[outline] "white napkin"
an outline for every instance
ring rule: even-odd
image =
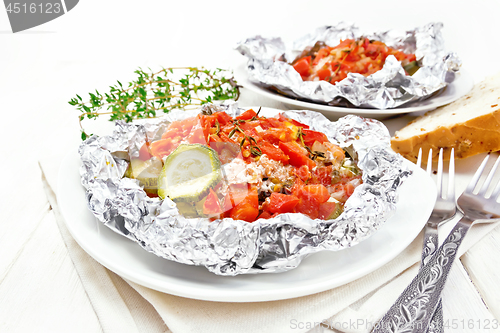
[[[390,262],[377,270],[357,280],[340,287],[312,295],[293,299],[269,302],[233,303],[203,301],[185,298],[162,293],[123,279],[102,266],[83,251],[69,234],[58,208],[54,191],[57,187],[57,172],[63,155],[46,157],[40,160],[47,196],[54,212],[60,231],[79,276],[105,332],[171,332],[175,333],[196,332],[305,332],[313,330],[317,333],[329,327],[344,332],[368,332],[393,303],[418,271],[418,263],[420,259],[422,236],[417,237],[402,253]],[[460,247],[459,256],[499,224],[498,223],[474,226]]]

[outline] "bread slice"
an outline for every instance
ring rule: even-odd
[[[500,73],[486,79],[480,83],[475,85],[470,93],[450,104],[429,112],[413,121],[397,132],[391,140],[392,149],[412,161],[416,161],[419,149],[422,148],[424,158],[427,158],[427,152],[432,148],[433,159],[437,159],[440,148],[444,148],[444,156],[449,156],[449,151],[455,147],[455,158],[465,158],[476,154],[500,150]]]

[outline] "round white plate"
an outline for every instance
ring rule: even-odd
[[[390,261],[408,246],[420,232],[431,213],[436,197],[436,187],[432,179],[408,161],[408,166],[414,170],[414,174],[402,185],[396,213],[381,229],[368,239],[351,248],[336,252],[327,251],[314,254],[304,259],[298,268],[284,273],[248,275],[241,275],[233,277],[217,276],[203,267],[186,265],[160,258],[146,251],[134,242],[114,232],[99,222],[87,208],[84,189],[80,182],[79,168],[81,164],[78,154],[72,151],[64,159],[59,174],[57,196],[59,205],[69,231],[82,248],[98,262],[123,277],[146,287],[171,294],[200,300],[242,302],[269,301],[299,297],[327,290],[342,285],[359,278],[373,271]]]
[[[456,100],[469,92],[474,85],[472,76],[465,71],[461,70],[454,81],[443,90],[436,95],[424,101],[410,103],[397,108],[381,110],[377,109],[356,108],[352,108],[331,106],[297,100],[290,97],[284,96],[262,87],[250,81],[246,67],[243,63],[235,69],[234,74],[236,80],[238,84],[260,95],[284,104],[290,109],[306,109],[320,112],[330,118],[338,118],[349,114],[353,114],[369,118],[385,118],[396,115],[417,112],[425,112],[450,103]]]

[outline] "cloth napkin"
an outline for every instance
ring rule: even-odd
[[[58,170],[64,155],[44,156],[39,162],[47,196],[56,218],[57,224],[72,260],[104,332],[169,332],[178,333],[201,332],[274,332],[317,332],[334,331],[360,333],[370,331],[372,327],[392,305],[398,296],[417,273],[421,254],[422,235],[418,236],[400,255],[379,269],[357,280],[342,286],[316,294],[287,300],[264,302],[238,303],[202,301],[162,293],[123,279],[98,263],[81,248],[71,236],[59,211],[56,195]],[[472,228],[459,249],[460,256],[495,227],[498,223],[477,225]]]

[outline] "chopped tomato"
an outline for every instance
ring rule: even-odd
[[[331,72],[330,69],[326,68],[324,68],[317,71],[318,78],[321,80],[325,80],[331,76]]]
[[[283,213],[292,212],[293,208],[296,206],[299,201],[298,197],[293,195],[289,195],[273,192],[270,198],[269,211],[273,213]]]
[[[347,39],[343,40],[336,47],[324,46],[307,56],[300,59],[293,65],[296,71],[300,73],[303,80],[307,81],[316,80],[325,80],[329,81],[333,84],[346,78],[348,73],[358,73],[367,76],[376,72],[383,67],[387,56],[391,55],[395,56],[398,61],[401,61],[403,66],[417,59],[414,54],[407,54],[403,52],[389,47],[385,44],[379,41],[375,41],[365,38],[360,40]],[[311,60],[306,61],[306,57],[312,57]],[[324,66],[317,66],[320,64]]]
[[[208,139],[209,143],[216,142],[223,142],[221,138],[216,134],[210,134],[209,141]]]
[[[300,190],[298,194],[299,201],[298,202],[294,209],[295,212],[304,214],[308,216],[312,219],[318,218],[319,208],[320,204],[315,196],[308,192],[309,191]]]
[[[289,158],[289,163],[296,167],[300,167],[305,164],[310,170],[316,166],[315,162],[307,156],[308,152],[302,147],[300,147],[298,143],[294,142],[280,142],[279,147]]]
[[[157,158],[162,159],[163,157],[168,155],[178,147],[180,143],[180,137],[178,137],[173,139],[169,138],[161,140],[156,141],[150,144],[150,149],[152,154],[157,157]]]
[[[303,138],[304,142],[307,146],[311,146],[313,145],[315,141],[317,141],[321,143],[327,142],[328,140],[327,136],[323,133],[311,130],[305,129],[302,130],[302,131],[304,135]]]
[[[328,189],[323,185],[319,184],[316,184],[312,185],[307,185],[303,186],[302,191],[305,191],[316,198],[319,203],[323,203],[327,201],[330,197],[330,195]]]
[[[220,161],[224,164],[229,163],[240,155],[241,153],[238,146],[235,144],[227,143],[223,143],[224,147],[220,150],[219,157]]]
[[[228,142],[236,144],[235,141],[230,138],[229,138],[228,134],[224,133],[225,132],[221,132],[220,131],[219,136],[223,142]]]
[[[252,109],[250,109],[246,111],[239,116],[236,117],[236,119],[247,120],[251,119],[258,114]]]
[[[185,137],[186,136],[190,133],[193,126],[198,122],[198,118],[196,117],[192,117],[181,121],[176,121],[171,123],[165,132],[162,136],[162,138],[177,136]]]
[[[149,151],[149,143],[147,142],[146,141],[140,149],[139,152],[139,159],[145,161],[150,159],[151,157],[151,155]]]
[[[271,213],[267,211],[263,211],[258,217],[260,220],[260,218],[264,219],[268,219],[272,217],[272,214]]]
[[[320,205],[319,208],[318,218],[326,220],[333,218],[333,216],[337,210],[337,209],[340,204],[335,202],[325,202]]]
[[[257,124],[254,126],[248,122],[246,122],[239,125],[239,127],[244,131],[246,136],[252,137],[254,138],[258,136],[258,132],[255,130],[255,126],[257,126]]]
[[[293,66],[293,67],[301,76],[305,76],[309,75],[310,66],[311,60],[311,56],[307,56],[309,57],[305,57],[297,61]]]
[[[264,119],[259,119],[259,122],[262,129],[266,130],[270,128],[278,128],[282,126],[282,124],[280,120],[276,118],[266,118]]]
[[[221,111],[213,114],[217,119],[220,125],[223,126],[230,122],[231,120],[231,116],[226,113],[227,112]]]
[[[248,222],[252,222],[256,219],[259,214],[258,203],[258,193],[256,189],[249,190],[249,191],[246,197],[233,208],[230,212],[230,217],[236,220],[243,220]]]
[[[203,213],[207,215],[217,215],[222,213],[222,210],[217,196],[215,192],[211,189],[203,205]]]
[[[205,145],[207,144],[206,138],[204,134],[203,129],[200,127],[198,127],[193,129],[186,139],[187,139],[188,142],[192,144],[197,143]]]
[[[171,138],[178,136],[183,136],[184,134],[182,128],[176,127],[170,128],[170,127],[163,133],[162,138],[162,139]]]
[[[269,142],[273,144],[279,144],[279,142],[287,142],[292,141],[295,139],[292,134],[291,130],[287,128],[270,128],[260,134],[260,137],[264,140]]]
[[[332,48],[330,47],[323,47],[325,48],[321,48],[317,53],[312,63],[313,65],[317,65],[318,64],[320,60],[329,55],[330,52]]]
[[[259,142],[259,147],[261,150],[263,154],[265,154],[271,159],[282,162],[285,166],[289,161],[289,157],[283,153],[281,149],[276,147],[270,143],[265,141],[264,141],[260,143]]]
[[[229,188],[227,193],[224,199],[223,209],[225,212],[229,211],[245,199],[248,194],[249,190],[247,184],[232,184]]]
[[[183,142],[207,144],[217,152],[220,161],[225,165],[237,157],[246,163],[258,162],[260,152],[279,165],[292,165],[285,168],[269,168],[269,179],[274,171],[286,173],[287,180],[283,185],[286,193],[275,192],[267,199],[258,196],[258,189],[246,184],[231,184],[226,190],[223,200],[219,200],[223,187],[222,182],[210,190],[203,204],[203,212],[210,217],[226,217],[251,222],[259,218],[272,218],[279,214],[289,212],[301,213],[313,218],[329,218],[341,209],[343,204],[361,181],[353,179],[362,177],[353,174],[342,178],[334,172],[345,156],[342,148],[330,142],[325,134],[312,130],[306,125],[292,119],[283,114],[273,118],[257,117],[255,111],[248,110],[235,119],[224,112],[217,112],[211,115],[201,115],[181,121],[172,122],[163,134],[162,139],[142,146],[139,152],[141,160],[148,160],[151,154],[161,159],[175,150]],[[321,157],[316,160],[309,158],[311,153],[307,148],[315,151],[328,152],[329,157],[333,155],[334,161],[324,161]],[[339,200],[338,206],[328,201],[330,197]],[[345,42],[345,48],[362,46]],[[332,70],[332,76],[343,75]],[[350,64],[342,64],[346,69]],[[333,180],[338,183],[332,185]],[[303,135],[299,138],[301,131]]]
[[[325,186],[331,186],[332,182],[332,172],[333,168],[330,164],[330,166],[326,166],[316,168],[312,173],[312,183],[317,184],[321,184]]]
[[[292,188],[291,187],[291,191],[293,195],[298,196],[300,192],[301,191],[303,186],[305,185],[303,181],[299,178],[297,178]]]
[[[355,188],[353,187],[355,186],[350,183],[347,183],[344,188],[345,188],[345,191],[348,198],[353,194]]]
[[[304,129],[309,129],[309,126],[299,122],[286,116],[282,113],[280,113],[279,116],[279,120],[283,121],[287,121],[291,123],[296,126],[301,127]]]
[[[310,178],[311,178],[311,173],[306,165],[302,165],[302,166],[296,169],[295,172],[295,173],[301,180],[306,181]]]

